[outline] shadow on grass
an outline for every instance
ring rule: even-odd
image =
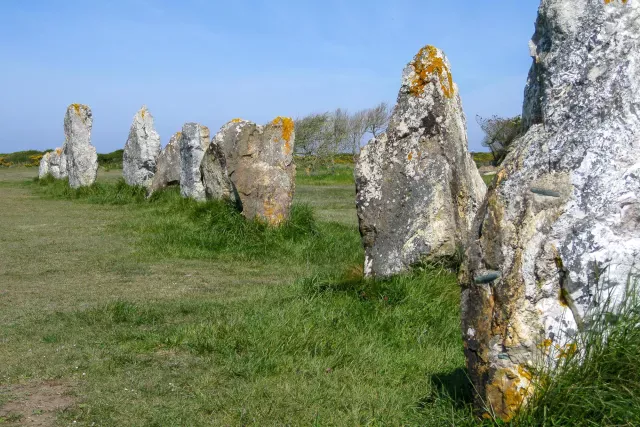
[[[430,377],[434,392],[421,400],[421,406],[432,403],[436,400],[445,399],[451,401],[457,409],[462,409],[467,407],[473,403],[472,385],[468,376],[466,368],[458,368],[449,372],[435,374]]]

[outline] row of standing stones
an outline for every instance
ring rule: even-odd
[[[288,218],[295,187],[295,165],[293,161],[293,151],[295,136],[293,120],[281,116],[264,126],[240,119],[235,119],[224,125],[211,141],[209,128],[196,123],[186,123],[181,131],[172,136],[167,146],[162,150],[160,138],[154,127],[154,120],[144,105],[135,115],[123,153],[123,176],[127,184],[146,188],[149,195],[172,184],[179,184],[182,196],[197,200],[216,199],[228,200],[238,207],[247,218],[260,220],[272,225],[278,225]],[[49,174],[58,179],[69,177],[69,183],[72,188],[92,185],[95,181],[98,167],[96,150],[91,144],[92,114],[88,106],[73,104],[67,110],[65,118],[65,142],[63,147],[45,154],[40,164],[39,177]]]
[[[631,0],[542,0],[530,49],[534,60],[528,77],[523,108],[524,135],[517,140],[498,171],[495,182],[487,192],[467,152],[466,127],[457,88],[453,81],[449,64],[442,51],[427,45],[404,70],[398,101],[386,133],[371,141],[363,150],[356,167],[358,217],[365,250],[365,275],[383,278],[404,271],[419,262],[464,254],[459,280],[462,288],[462,331],[469,375],[476,393],[476,408],[508,421],[533,393],[534,373],[577,351],[574,336],[609,316],[597,316],[604,309],[614,311],[636,292],[638,279],[636,260],[640,253],[640,2]]]
[[[453,82],[450,65],[442,50],[427,45],[405,68],[396,106],[387,130],[364,147],[355,168],[357,213],[365,254],[365,276],[383,278],[406,271],[418,263],[464,254],[460,277],[462,289],[462,329],[467,366],[476,394],[476,405],[480,412],[489,409],[498,417],[508,421],[532,393],[532,373],[571,350],[566,347],[578,330],[590,328],[590,311],[609,298],[612,310],[628,295],[636,258],[640,250],[640,3],[627,0],[542,0],[530,51],[534,60],[527,82],[523,110],[524,133],[500,167],[494,184],[488,192],[467,150],[466,123],[457,86]],[[265,127],[238,119],[225,124],[210,142],[208,128],[188,122],[162,151],[151,117],[144,108],[135,117],[124,155],[124,176],[129,184],[147,186],[150,193],[178,181],[183,196],[197,199],[226,198],[238,204],[248,218],[258,217],[276,225],[287,217],[294,188],[293,122],[280,118]],[[55,176],[67,169],[71,186],[86,185],[95,179],[95,151],[90,145],[91,112],[84,106],[70,106],[65,119],[66,147],[49,155],[48,171]]]

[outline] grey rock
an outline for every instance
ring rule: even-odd
[[[210,144],[203,158],[201,165],[201,172],[206,198],[213,200],[227,200],[235,204],[237,203],[237,198],[234,186],[229,177],[226,164],[226,160],[223,149],[214,139]]]
[[[123,158],[123,175],[127,185],[149,187],[156,171],[156,161],[161,149],[160,137],[154,128],[154,120],[147,108],[144,105],[135,115],[131,126],[129,135],[124,149]]]
[[[547,364],[551,366],[571,348],[570,340],[575,331],[587,329],[593,322],[593,316],[608,298],[612,310],[625,299],[629,280],[635,285],[634,274],[640,249],[640,20],[640,3],[636,1],[570,0],[542,0],[530,51],[534,59],[525,91],[523,117],[526,133],[516,142],[497,174],[495,188],[490,189],[473,227],[474,240],[468,250],[468,261],[461,272],[463,332],[469,374],[478,393],[477,404],[479,408],[490,405],[499,417],[508,420],[531,393],[531,371]],[[475,277],[486,276],[489,271],[499,271],[501,276],[487,283],[476,283]]]
[[[160,153],[156,162],[156,170],[148,190],[148,194],[149,196],[155,192],[168,186],[178,184],[180,183],[180,175],[181,171],[180,164],[180,152],[179,141],[181,137],[181,132],[178,132],[171,137],[169,142],[165,148]]]
[[[487,190],[467,149],[466,123],[457,87],[453,82],[448,61],[441,50],[426,45],[404,69],[398,98],[387,131],[370,141],[362,150],[355,169],[357,195],[356,201],[360,230],[365,250],[365,275],[384,277],[405,271],[415,264],[423,261],[451,257],[466,245],[469,228]]]
[[[257,219],[272,225],[278,225],[289,218],[293,195],[295,190],[295,175],[296,171],[293,155],[295,136],[293,119],[284,117],[278,117],[264,127],[248,121],[235,119],[223,126],[214,138],[214,142],[223,149],[227,170],[244,216],[249,219]]]
[[[57,148],[50,153],[49,160],[49,172],[54,178],[59,179],[63,179],[67,177],[67,171],[66,158],[63,148]]]
[[[206,196],[200,168],[203,157],[210,143],[210,132],[208,128],[195,123],[187,123],[183,126],[179,142],[180,156],[180,187],[182,196],[195,199],[200,201],[205,200]]]
[[[43,178],[50,174],[50,158],[51,152],[46,152],[43,156],[40,161],[39,166],[39,170],[38,175],[41,180]]]
[[[73,104],[68,107],[64,121],[65,143],[63,147],[63,152],[66,159],[67,172],[69,179],[69,185],[73,188],[92,185],[95,181],[97,174],[98,165],[96,148],[91,144],[91,133],[93,120],[91,111],[88,106],[79,104]]]

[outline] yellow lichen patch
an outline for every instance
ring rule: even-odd
[[[518,365],[518,371],[521,377],[526,378],[530,382],[533,376],[529,370],[525,367],[522,365]]]
[[[75,103],[70,106],[74,109],[74,110],[77,115],[80,115],[80,111],[83,106],[84,108],[84,106],[80,104]]]
[[[604,0],[605,4],[609,4],[614,2],[617,0]],[[622,0],[620,1],[624,4],[626,4],[628,0]]]
[[[421,49],[414,58],[411,64],[414,68],[415,76],[412,80],[410,87],[410,91],[412,95],[417,96],[421,95],[424,91],[425,86],[431,81],[431,76],[434,75],[438,78],[442,91],[447,98],[451,98],[454,93],[454,89],[452,75],[447,65],[442,57],[438,56],[438,50],[434,46],[428,45]]]
[[[283,213],[279,210],[277,206],[271,199],[266,199],[263,204],[264,212],[264,218],[269,225],[275,226],[280,225],[284,221],[284,217]]]
[[[62,153],[62,149],[60,148],[56,148],[55,152],[59,157]]]
[[[282,137],[285,142],[285,148],[284,150],[286,155],[289,155],[291,153],[292,149],[290,142],[292,136],[294,131],[294,123],[292,119],[288,117],[283,117],[279,116],[272,121],[272,125],[282,125]]]
[[[411,152],[410,151],[407,157],[409,161],[412,160],[413,156],[413,153]]]
[[[563,348],[558,347],[558,354],[557,359],[564,358],[574,355],[577,350],[577,346],[574,342],[570,344],[566,344]]]
[[[235,118],[231,120],[231,122],[236,123],[240,122],[243,120],[240,118]]]
[[[551,339],[546,339],[541,342],[541,343],[537,345],[537,347],[545,351],[545,354],[549,350],[553,342]]]

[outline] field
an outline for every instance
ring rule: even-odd
[[[34,180],[35,168],[0,168],[0,216],[0,425],[164,426],[169,425],[495,425],[496,420],[475,418],[470,407],[472,392],[465,370],[460,329],[459,290],[454,272],[431,266],[385,281],[364,280],[362,274],[363,254],[357,227],[351,166],[341,164],[335,173],[299,173],[291,220],[278,229],[247,221],[226,204],[218,202],[199,203],[181,198],[175,187],[146,200],[142,191],[122,184],[120,170],[100,170],[99,182],[87,189],[71,190],[64,181]],[[595,321],[599,327],[576,338],[586,353],[560,360],[559,375],[541,372],[535,381],[541,385],[529,407],[508,424],[518,426],[609,425],[640,426],[640,312],[637,299],[630,299],[624,312]]]
[[[345,178],[302,176],[296,190],[294,220],[280,232],[238,221],[221,205],[188,203],[172,189],[149,203],[116,183],[121,171],[100,171],[100,186],[90,194],[71,193],[57,182],[43,185],[33,182],[34,168],[0,168],[2,232],[0,246],[0,380],[0,424],[37,422],[82,425],[388,425],[407,424],[438,425],[469,421],[468,392],[459,330],[458,291],[454,274],[439,270],[425,270],[387,282],[369,283],[361,279],[362,254],[354,209],[354,186]]]

